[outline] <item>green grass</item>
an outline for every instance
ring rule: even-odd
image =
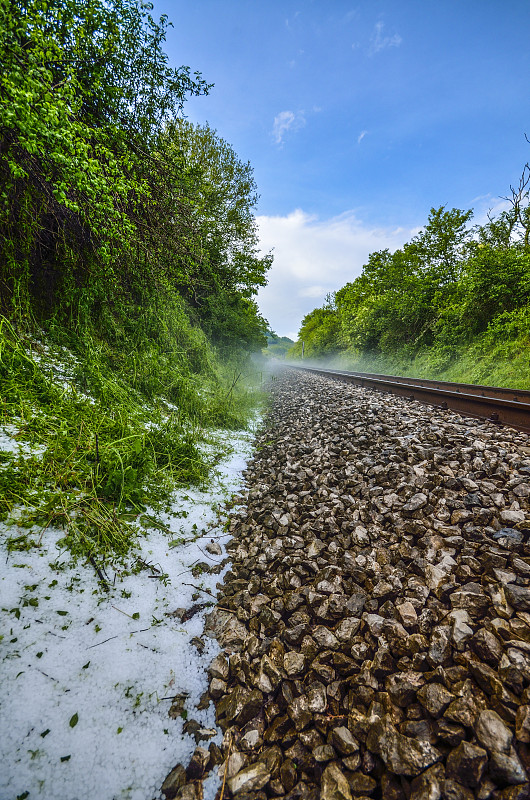
[[[198,373],[191,372],[189,360],[161,350],[160,345],[148,340],[127,354],[122,347],[88,337],[74,341],[72,351],[19,336],[5,317],[0,320],[0,424],[12,426],[24,450],[21,455],[0,451],[0,519],[13,525],[15,532],[7,541],[11,551],[45,545],[47,528],[61,526],[66,532],[62,543],[75,557],[94,558],[105,561],[126,556],[141,534],[137,519],[146,507],[166,507],[175,487],[204,484],[217,457],[202,446],[211,427],[243,428],[257,398],[243,375],[245,365],[242,360],[222,367],[209,350]],[[64,343],[69,334],[56,328],[49,340]]]
[[[441,349],[422,350],[413,358],[398,355],[388,356],[379,355],[375,356],[344,353],[334,359],[332,363],[345,369],[384,374],[390,374],[484,385],[508,387],[516,389],[530,389],[530,344],[527,335],[509,339],[491,333],[478,337],[472,345],[448,352]]]

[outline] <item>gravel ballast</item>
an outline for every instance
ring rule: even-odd
[[[524,800],[530,796],[530,441],[527,435],[441,410],[285,368],[273,382],[270,411],[247,474],[245,504],[231,520],[231,566],[219,588],[216,609],[206,618],[206,633],[217,637],[223,651],[209,668],[209,692],[223,736],[222,747],[198,748],[188,767],[176,766],[173,784],[163,787],[167,798],[201,798],[203,775],[217,769],[224,784],[217,797],[260,800],[271,797],[308,800],[348,800],[368,797],[389,800]]]

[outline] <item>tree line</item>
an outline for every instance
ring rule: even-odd
[[[169,308],[189,325],[198,326],[222,350],[262,347],[267,326],[252,298],[265,281],[272,257],[260,255],[253,211],[258,197],[252,170],[209,125],[193,125],[182,116],[187,97],[208,94],[212,86],[186,66],[171,68],[164,47],[169,19],[154,20],[151,4],[128,0],[0,0],[0,311],[14,321],[19,331],[34,323],[80,331],[90,328],[110,337],[120,331],[129,337],[148,317],[162,325]]]
[[[340,353],[362,360],[410,361],[427,352],[430,370],[440,373],[469,348],[481,342],[483,350],[500,342],[510,342],[521,351],[528,353],[530,322],[530,207],[529,202],[530,168],[526,164],[519,185],[511,190],[508,207],[496,216],[490,216],[486,224],[472,225],[472,210],[432,208],[425,226],[412,240],[394,252],[387,249],[371,253],[359,276],[328,297],[323,307],[315,309],[304,317],[298,339],[290,354],[300,358],[303,340],[306,356],[317,358],[329,357]]]

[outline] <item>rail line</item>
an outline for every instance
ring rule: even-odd
[[[370,388],[442,408],[456,411],[466,416],[484,419],[497,424],[512,427],[530,433],[530,391],[506,388],[448,382],[338,370],[333,370],[289,364],[287,366],[358,385],[364,388]]]

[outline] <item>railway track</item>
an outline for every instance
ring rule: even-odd
[[[227,550],[232,558],[208,625],[216,633],[221,652],[210,666],[210,693],[224,740],[210,754],[225,782],[224,798],[307,800],[529,800],[530,791],[530,440],[514,429],[483,425],[412,402],[405,410],[400,399],[343,385],[303,370],[282,370],[271,385],[271,400],[254,459],[247,465],[245,506],[232,516]],[[180,770],[190,777],[204,749],[200,747],[189,766]]]
[[[496,424],[509,426],[530,433],[530,391],[498,387],[483,386],[404,377],[326,369],[289,364],[290,367],[380,391],[386,392],[412,400],[459,412],[463,415],[487,420]]]

